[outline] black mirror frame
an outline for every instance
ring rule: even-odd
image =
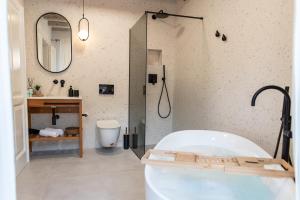
[[[39,17],[36,23],[36,54],[39,65],[45,70],[51,73],[61,73],[67,70],[70,66],[72,62],[72,56],[73,58],[72,53],[73,55],[72,48],[72,28],[70,23],[67,19],[67,18],[62,15],[58,13],[52,12],[48,12],[44,14]],[[38,38],[37,27],[38,23],[40,19],[46,15],[48,15],[49,14],[55,14],[60,16],[64,18],[68,23],[70,27],[70,31],[71,47],[71,57],[70,62],[66,68],[64,70],[55,72],[49,70],[45,68],[44,67],[40,62],[39,60],[38,49],[38,41],[37,36]]]

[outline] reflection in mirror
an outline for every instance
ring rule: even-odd
[[[71,27],[69,23],[66,18],[59,14],[55,13],[46,13],[39,18],[36,25],[37,43],[37,54],[38,60],[41,66],[46,70],[50,72],[56,73],[61,72],[67,69],[71,63],[72,59],[72,32]]]

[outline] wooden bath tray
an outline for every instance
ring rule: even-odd
[[[173,151],[155,150],[148,150],[141,160],[142,163],[148,165],[170,166],[173,167],[186,167],[202,169],[216,169],[224,171],[226,173],[233,173],[253,175],[282,178],[287,177],[294,178],[294,169],[285,161],[281,159],[260,158],[252,157],[219,157],[205,156],[200,154],[194,153]]]

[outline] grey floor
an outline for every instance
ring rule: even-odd
[[[140,200],[144,199],[144,166],[140,164],[140,160],[135,156],[131,150],[125,151],[118,149],[112,152],[103,150],[86,150],[82,159],[72,155],[57,155],[53,156],[47,155],[39,155],[34,157],[28,165],[17,178],[17,190],[18,200],[97,200]]]

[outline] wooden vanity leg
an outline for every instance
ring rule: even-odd
[[[32,142],[29,142],[29,151],[32,152]]]
[[[28,106],[28,128],[31,128],[31,114]],[[32,142],[29,141],[29,151],[31,154],[32,150]]]
[[[83,156],[83,147],[82,134],[82,128],[80,128],[80,135],[79,144],[80,148],[79,152],[80,150],[79,155],[81,159]]]
[[[82,102],[80,102],[79,107],[79,134],[80,132],[79,141],[79,147],[80,149],[79,152],[80,150],[79,155],[81,159],[83,156],[83,132],[82,117]]]

